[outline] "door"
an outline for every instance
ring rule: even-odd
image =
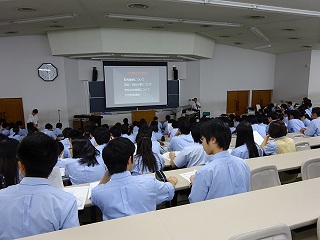
[[[273,91],[271,90],[252,90],[252,95],[251,106],[254,108],[256,108],[257,103],[258,104],[263,108],[270,104],[272,101],[272,95]]]
[[[12,122],[14,123],[17,121],[22,121],[24,126],[24,116],[23,107],[22,98],[7,98],[5,99],[0,99],[0,118],[5,119],[8,123]]]
[[[233,113],[237,115],[241,115],[242,114],[247,113],[247,109],[249,100],[249,90],[244,90],[246,91],[228,91],[227,94],[227,114]]]

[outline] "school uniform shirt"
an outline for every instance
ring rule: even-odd
[[[66,176],[68,176],[69,177],[72,184],[76,184],[89,183],[101,180],[105,172],[105,167],[98,164],[94,166],[90,166],[90,167],[85,164],[80,164],[79,159],[71,159],[73,160],[68,160],[65,167],[66,171]]]
[[[126,134],[122,134],[121,137],[126,138],[127,138],[133,143],[137,142],[136,141],[136,136],[133,134],[130,135]]]
[[[152,141],[152,152],[155,153],[159,154],[163,154],[164,150],[163,149],[158,141]]]
[[[182,150],[180,152],[174,159],[174,163],[177,168],[188,167],[196,166],[199,165],[203,165],[207,163],[209,159],[209,155],[205,152],[201,144],[199,143],[193,143],[195,144],[186,147]]]
[[[93,204],[98,206],[101,210],[103,214],[103,220],[108,220],[156,210],[156,206],[162,202],[171,200],[174,195],[174,187],[168,182],[161,182],[157,180],[152,176],[132,176],[128,170],[124,172],[112,175],[110,181],[105,184],[101,184],[94,188],[92,190],[91,200]]]
[[[158,122],[158,132],[160,132],[161,134],[162,130],[163,126],[162,126],[161,122]]]
[[[309,126],[311,121],[309,119],[305,118],[305,119],[301,121],[304,123],[305,127],[308,127]]]
[[[165,121],[162,126],[162,127],[164,130],[163,134],[166,135],[168,135],[168,121]]]
[[[19,130],[18,134],[21,136],[27,136],[28,132],[26,129],[23,129],[19,128]],[[13,129],[10,129],[10,135],[14,134]]]
[[[104,167],[105,170],[106,168],[106,166],[102,157],[102,152],[105,147],[107,144],[100,144],[102,145],[97,145],[95,148],[99,151],[99,155],[95,157],[97,158],[96,159],[100,165]]]
[[[177,136],[173,137],[168,145],[168,151],[180,151],[186,147],[194,144],[194,141],[191,135],[192,134],[184,134]]]
[[[293,139],[283,136],[285,137],[277,138],[273,141],[268,142],[266,146],[264,146],[264,152],[268,155],[282,154],[283,153],[294,152],[296,151],[295,144],[293,140]]]
[[[309,125],[307,130],[304,133],[305,135],[310,136],[320,136],[320,117],[317,118],[312,120]]]
[[[173,128],[169,134],[168,133],[169,141],[170,142],[173,137],[174,137],[178,130],[178,128]]]
[[[239,158],[231,155],[228,151],[223,151],[209,156],[209,163],[205,165],[196,172],[189,197],[190,204],[191,203],[212,199],[250,191],[250,170],[245,160]]]
[[[305,112],[310,118],[312,118],[312,107],[308,108],[305,110]]]
[[[133,176],[145,174],[152,173],[147,167],[143,168],[142,157],[138,155],[137,155],[135,156],[134,157],[134,165],[131,171],[131,175],[133,175]],[[156,161],[157,170],[161,170],[163,169],[165,164],[163,156],[159,154],[154,153],[154,154]]]
[[[154,141],[161,140],[162,137],[162,133],[160,132],[154,132],[153,130],[151,140]]]
[[[283,121],[287,126],[289,121],[288,117],[284,117],[283,120]]]
[[[64,151],[63,158],[71,158],[70,149],[69,151],[70,145],[70,143],[69,138],[65,138],[59,141],[62,143],[64,147]]]
[[[138,134],[139,128],[138,126],[134,126],[133,129],[133,134],[136,135]]]
[[[53,133],[53,131],[46,129],[42,130],[44,131],[40,131],[50,137],[54,140],[56,140],[57,136]]]
[[[288,133],[291,133],[300,132],[301,129],[305,127],[304,123],[301,120],[297,119],[293,119],[289,120],[287,128],[288,129]]]
[[[59,128],[55,128],[53,131],[53,132],[56,136],[60,136],[63,135],[62,130]]]
[[[38,124],[39,119],[38,118],[37,114],[35,115],[29,114],[28,118],[27,123],[31,122],[35,125]]]
[[[0,190],[0,210],[1,214],[0,221],[0,239],[3,240],[20,238],[48,232],[79,226],[77,203],[75,197],[71,194],[50,186],[48,179],[31,177],[25,177],[19,184],[10,186],[4,189]]]
[[[94,147],[95,139],[93,136],[90,140],[91,143]]]
[[[233,149],[231,153],[232,156],[234,156],[238,157],[242,159],[249,159],[249,152],[246,144],[244,144],[238,147]],[[256,145],[258,152],[259,157],[263,156],[263,150],[257,145]]]
[[[252,127],[253,131],[257,131],[262,137],[265,137],[267,133],[267,125],[262,123],[258,124],[253,124]]]
[[[10,130],[4,129],[1,131],[1,135],[2,134],[6,136],[9,136],[10,134]]]
[[[23,137],[18,134],[12,134],[8,136],[8,137],[16,140],[20,142],[21,142],[22,138]]]

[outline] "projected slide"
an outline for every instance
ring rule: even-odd
[[[167,105],[167,70],[166,66],[104,66],[105,73],[106,101],[106,107],[122,107],[126,106],[130,107],[135,106],[160,105]]]

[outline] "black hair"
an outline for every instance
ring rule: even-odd
[[[300,112],[297,110],[291,110],[289,113],[289,115],[293,117],[295,119],[299,119],[300,117]]]
[[[15,125],[16,126],[13,126],[12,130],[14,134],[12,135],[14,136],[19,135],[19,131],[20,131],[19,127]]]
[[[137,139],[140,135],[138,134],[141,134],[149,136],[151,139],[152,135],[152,131],[150,127],[148,126],[144,126],[140,128],[139,129],[136,139],[137,141]]]
[[[52,130],[50,129],[54,129],[53,128],[52,124],[48,123],[46,124],[45,125],[45,129]]]
[[[200,129],[202,125],[202,123],[194,123],[192,126],[191,130],[191,134],[193,138],[194,142],[199,143],[201,142],[201,138]]]
[[[319,118],[320,116],[320,108],[318,107],[314,107],[312,110],[312,114],[316,114]]]
[[[56,123],[56,128],[62,128],[62,123]]]
[[[220,148],[223,148],[223,150],[227,150],[229,147],[231,140],[231,132],[229,128],[228,124],[219,119],[213,119],[203,124],[200,129],[200,133],[202,137],[206,138],[206,142],[209,143],[209,141],[213,138],[215,138],[217,143]]]
[[[100,127],[96,128],[93,134],[95,140],[98,145],[100,145],[108,143],[110,139],[110,133],[109,129],[108,129],[104,127]]]
[[[120,126],[118,125],[114,125],[114,126],[110,128],[110,132],[114,138],[120,137],[121,135],[121,124]]]
[[[253,130],[250,123],[244,121],[240,123],[239,124],[236,128],[237,136],[236,142],[236,146],[234,147],[238,147],[243,145],[246,144],[249,154],[249,158],[259,157],[259,155],[257,147],[254,141]]]
[[[191,129],[191,126],[187,119],[183,118],[180,118],[178,122],[178,127],[182,135],[183,134],[189,134]]]
[[[249,115],[248,117],[247,115],[246,121],[252,124],[257,124],[258,122],[258,120],[256,116],[254,115]]]
[[[269,126],[269,130],[268,134],[273,138],[279,138],[285,136],[286,136],[287,132],[287,128],[284,122],[280,120],[274,120],[276,121],[272,121]]]
[[[268,118],[271,118],[273,120],[277,120],[278,118],[278,113],[274,112],[269,112],[268,114]]]
[[[50,137],[45,134],[40,132],[36,132],[36,133],[26,136],[21,142],[17,150],[17,157],[22,164],[24,165],[25,169],[25,173],[26,177],[38,177],[47,178],[50,174],[54,166],[56,165],[58,156],[58,149],[55,141]]]
[[[159,128],[158,127],[158,122],[156,121],[151,121],[150,126],[151,130],[154,132],[158,132]]]
[[[5,138],[0,141],[0,174],[2,174],[4,178],[5,186],[1,186],[3,187],[7,187],[19,183],[18,161],[17,156],[16,158],[17,153],[17,149],[19,145],[19,141],[16,140],[11,138]]]
[[[87,165],[88,167],[93,166],[99,164],[96,159],[96,156],[99,155],[99,151],[91,144],[90,140],[86,137],[78,137],[80,138],[75,138],[71,140],[72,148],[72,157],[75,158],[80,158],[79,163],[82,165]]]
[[[33,122],[29,122],[28,124],[27,122],[27,127],[28,135],[34,133],[38,131],[38,129],[34,126]]]
[[[281,109],[282,107],[285,111],[288,107],[287,104],[283,103],[281,105]]]
[[[67,134],[68,138],[71,139],[78,138],[82,136],[82,134],[79,130],[71,129],[70,129]]]
[[[166,115],[165,117],[166,121],[169,121],[171,119],[170,115]]]
[[[107,167],[110,174],[114,174],[123,172],[127,170],[127,164],[130,157],[133,164],[133,155],[135,150],[135,146],[134,145],[130,140],[126,138],[119,137],[110,141],[107,146],[103,149],[102,155],[104,162]]]
[[[18,127],[23,125],[23,122],[19,120],[17,121],[16,121],[15,125],[19,126]]]
[[[142,169],[147,169],[151,172],[153,172],[157,171],[157,168],[156,159],[152,151],[152,142],[150,136],[147,131],[146,133],[140,132],[137,136],[137,150],[136,154],[137,156],[142,158]]]
[[[32,113],[37,114],[38,114],[38,109],[34,109],[33,108]]]
[[[292,105],[292,101],[287,101],[287,105],[288,104]]]
[[[129,125],[127,125],[123,124],[121,127],[121,134],[128,134],[129,136]]]
[[[69,127],[67,127],[62,130],[62,135],[63,133],[64,138],[69,138],[69,131],[73,129]]]
[[[172,124],[172,128],[178,128],[179,127],[178,122],[179,121],[173,120]]]
[[[102,124],[101,127],[103,127],[107,129],[109,129],[109,125],[105,123],[106,124]]]
[[[125,125],[129,125],[128,122],[128,118],[123,118],[123,122]]]
[[[63,150],[64,152],[64,145],[59,141],[56,142],[59,154],[60,155]]]

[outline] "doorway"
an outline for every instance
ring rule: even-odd
[[[227,114],[229,114],[233,113],[236,115],[240,115],[246,113],[247,113],[247,109],[249,101],[249,95],[250,91],[248,90],[245,90],[241,91],[227,91],[227,111],[226,109]]]
[[[10,123],[11,122],[15,123],[17,121],[22,121],[24,127],[24,114],[23,107],[22,98],[6,98],[4,99],[0,99],[0,118],[6,120],[6,122]]]

